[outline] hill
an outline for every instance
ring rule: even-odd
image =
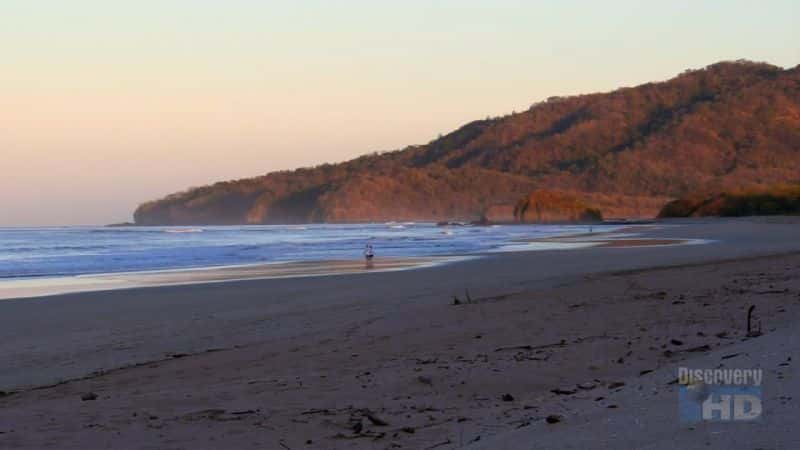
[[[241,224],[364,221],[476,219],[484,214],[511,221],[515,203],[538,189],[566,191],[601,209],[605,216],[654,216],[667,201],[694,192],[722,191],[743,186],[763,186],[779,182],[800,182],[800,66],[787,70],[764,63],[739,61],[717,63],[700,70],[687,71],[670,80],[597,94],[553,98],[531,106],[527,111],[470,123],[427,144],[396,151],[367,155],[344,163],[270,173],[266,175],[191,189],[140,205],[134,214],[136,224]]]

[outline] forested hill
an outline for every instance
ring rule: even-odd
[[[134,214],[136,224],[246,224],[362,221],[473,219],[487,213],[491,218],[508,218],[515,203],[537,189],[564,191],[582,197],[599,207],[605,216],[654,216],[667,201],[690,193],[719,191],[741,187],[800,181],[800,66],[786,70],[768,64],[741,61],[716,63],[701,70],[687,71],[665,82],[650,83],[606,93],[551,98],[520,113],[470,123],[430,143],[391,152],[364,156],[344,163],[270,173],[266,175],[195,188],[141,205]]]

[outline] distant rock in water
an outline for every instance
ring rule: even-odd
[[[375,153],[337,164],[328,164],[197,187],[140,205],[133,215],[137,225],[276,224],[327,222],[443,221],[511,221],[514,203],[531,192],[546,189],[567,192],[601,209],[608,217],[654,217],[667,201],[695,192],[722,192],[744,186],[800,182],[800,66],[787,69],[767,64],[739,61],[718,63],[699,70],[689,70],[669,80],[595,94],[563,97],[533,104],[529,109],[500,117],[474,121],[427,143],[394,151]],[[566,209],[543,213],[543,219],[581,216],[582,211]]]
[[[758,187],[747,189],[740,189],[714,194],[689,196],[672,201],[666,204],[657,217],[664,218],[722,216],[780,215],[800,215],[800,185],[787,185],[783,184],[769,187]]]
[[[136,226],[136,224],[132,222],[122,222],[118,223],[114,223],[105,225],[107,227],[127,227]]]
[[[528,223],[561,223],[584,222],[602,222],[602,214],[600,210],[590,205],[583,200],[571,194],[565,192],[540,190],[533,192],[518,202],[514,209],[514,216],[517,222]]]

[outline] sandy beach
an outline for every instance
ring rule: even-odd
[[[618,231],[602,244],[569,249],[494,253],[477,258],[409,270],[155,286],[0,301],[0,448],[266,448],[270,449],[631,448],[790,448],[798,445],[791,429],[797,413],[797,321],[800,315],[800,219],[777,217],[659,222]],[[678,419],[675,377],[678,366],[764,368],[764,419],[755,423],[684,425]],[[745,315],[753,304],[764,335],[746,338]]]

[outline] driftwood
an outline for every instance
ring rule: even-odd
[[[567,344],[565,340],[559,341],[561,342],[535,346],[529,345],[501,347],[494,350],[495,352],[513,350],[534,350],[545,349],[550,348],[563,347]]]
[[[489,296],[485,297],[481,297],[473,299],[469,293],[468,289],[465,289],[465,294],[463,300],[456,295],[453,295],[452,305],[477,304],[487,302],[491,302],[503,300],[514,295],[519,294],[519,292],[515,292],[503,293]]]
[[[755,309],[755,305],[751,305],[748,310],[747,317],[747,330],[746,337],[756,337],[762,335],[761,329],[761,325],[760,320],[757,328],[754,327],[752,321],[753,317],[753,313]]]
[[[679,350],[675,351],[671,350],[667,350],[663,352],[663,355],[667,357],[675,356],[675,355],[683,353],[691,353],[711,351],[711,347],[707,344],[694,347],[683,350]]]
[[[453,442],[449,439],[446,440],[425,448],[427,449],[425,450],[430,450],[436,448],[451,444]]]
[[[370,411],[367,410],[363,412],[365,416],[373,425],[378,426],[388,426],[388,423],[384,420],[380,418],[375,415]]]

